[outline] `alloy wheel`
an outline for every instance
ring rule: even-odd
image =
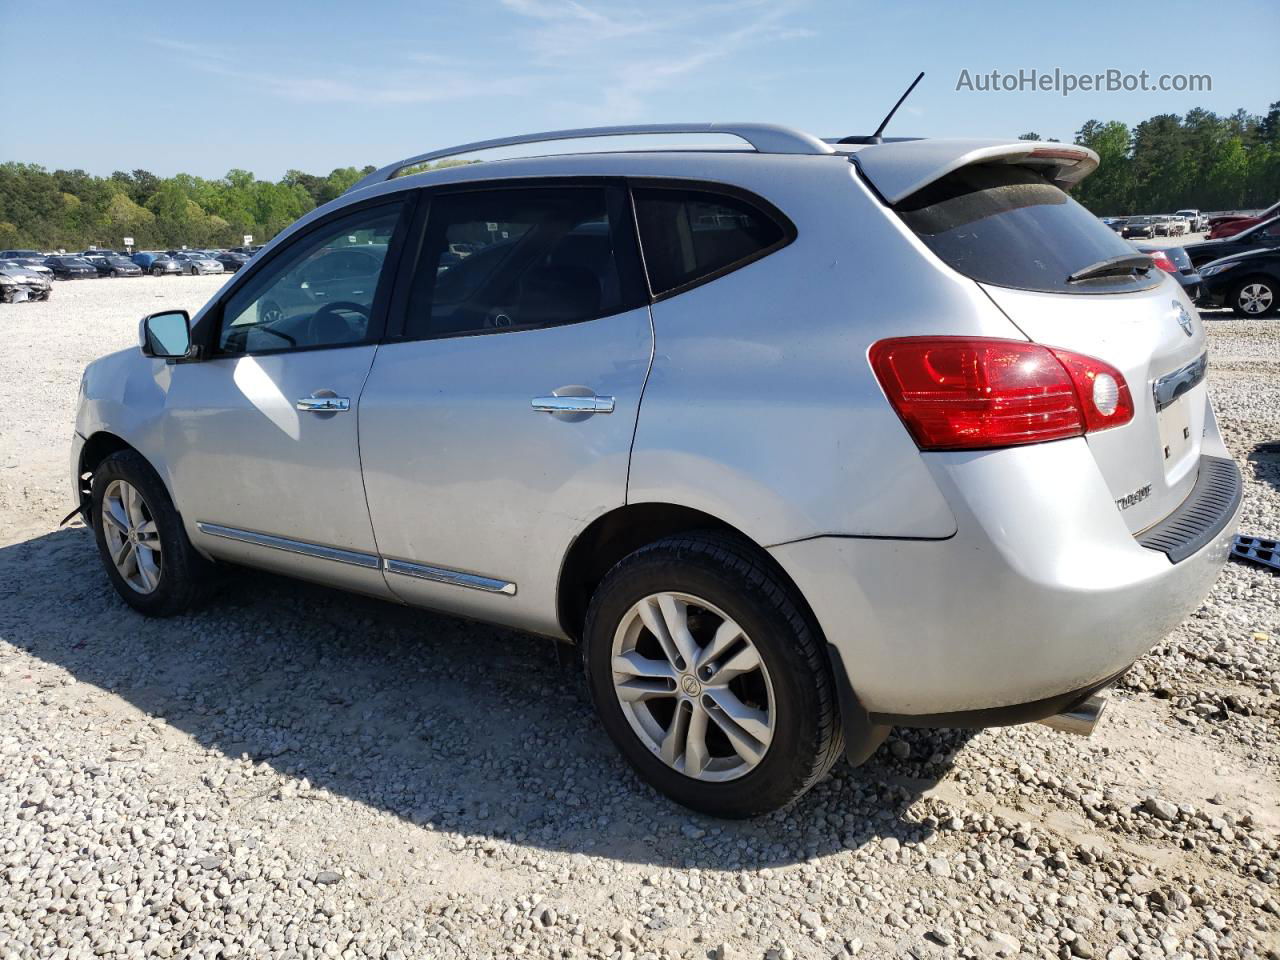
[[[754,643],[733,619],[706,601],[689,594],[664,592],[650,595],[632,606],[621,620],[614,637],[612,652],[613,687],[624,716],[643,744],[670,768],[697,780],[717,782],[730,781],[746,775],[764,759],[774,735],[775,699],[770,676]]]
[[[1271,307],[1274,297],[1272,290],[1263,283],[1251,283],[1242,287],[1237,298],[1240,309],[1246,314],[1255,315],[1263,314]]]
[[[122,580],[138,593],[149,594],[159,586],[162,570],[161,546],[158,528],[149,508],[137,489],[126,480],[113,480],[107,488],[103,498],[100,522],[111,559]]]

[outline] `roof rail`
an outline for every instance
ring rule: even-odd
[[[406,168],[450,157],[484,150],[517,145],[565,140],[634,135],[691,134],[719,134],[736,136],[745,141],[759,153],[778,154],[829,154],[835,152],[831,146],[812,135],[783,126],[757,123],[674,123],[582,128],[512,136],[449,147],[405,159],[384,167],[366,176],[346,192],[351,192],[390,179]]]

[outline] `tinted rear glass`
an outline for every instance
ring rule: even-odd
[[[780,224],[760,209],[742,199],[714,193],[680,189],[636,188],[634,194],[640,234],[652,292],[659,295],[689,284],[718,275],[730,268],[751,262],[785,243],[788,235]]]
[[[1056,186],[1029,169],[1005,165],[965,166],[904,200],[896,209],[904,221],[937,256],[957,271],[976,280],[1000,286],[1057,293],[1107,293],[1146,289],[1161,281],[1157,271],[1122,273],[1071,283],[1067,279],[1081,269],[1111,258],[1135,254],[1134,248]]]

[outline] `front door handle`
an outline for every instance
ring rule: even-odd
[[[533,410],[537,412],[580,414],[611,414],[615,408],[615,399],[611,396],[552,396],[534,397],[531,402]]]
[[[311,396],[298,399],[296,403],[296,408],[301,411],[323,413],[344,412],[350,409],[350,398],[331,396]]]

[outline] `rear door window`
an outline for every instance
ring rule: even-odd
[[[636,187],[633,192],[641,242],[651,289],[655,296],[672,293],[696,283],[715,278],[764,256],[785,245],[794,235],[794,229],[782,217],[742,197],[695,189]]]
[[[414,339],[519,331],[587,321],[631,309],[644,302],[643,281],[623,188],[604,184],[597,186],[535,186],[470,190],[433,196],[409,296],[404,337]]]
[[[978,281],[1004,287],[1058,293],[1112,293],[1151,288],[1160,282],[1159,270],[1140,271],[1129,269],[1072,282],[1070,276],[1109,259],[1134,254],[1136,249],[1056,186],[1029,169],[1006,165],[973,165],[956,170],[901,202],[896,209],[903,220],[938,257],[958,272]]]

